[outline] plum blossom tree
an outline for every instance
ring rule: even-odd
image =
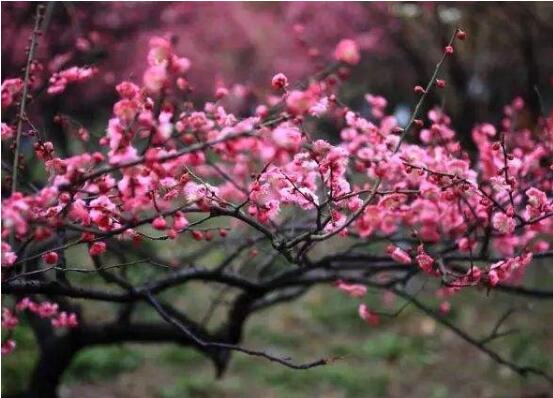
[[[532,130],[518,120],[526,105],[519,97],[505,107],[501,125],[477,124],[471,131],[477,153],[473,160],[458,140],[454,126],[442,106],[427,107],[430,94],[447,87],[441,67],[453,58],[468,35],[458,27],[442,48],[442,54],[426,85],[413,88],[419,100],[405,126],[387,113],[387,99],[373,93],[365,96],[372,115],[365,117],[341,101],[339,89],[363,56],[356,41],[346,37],[327,55],[328,67],[299,82],[280,73],[266,77],[266,85],[274,91],[245,115],[233,114],[225,106],[244,93],[219,85],[211,100],[199,105],[189,101],[189,73],[195,66],[165,37],[152,37],[141,76],[113,84],[118,97],[104,132],[99,138],[80,125],[78,150],[63,157],[36,115],[26,111],[38,96],[63,96],[66,87],[95,79],[96,68],[72,66],[50,75],[36,56],[44,10],[39,5],[22,78],[13,76],[2,83],[2,141],[13,164],[2,163],[3,173],[11,188],[2,194],[2,355],[18,355],[13,332],[24,321],[34,330],[40,351],[26,397],[55,397],[63,373],[79,350],[91,346],[126,342],[172,342],[198,350],[213,362],[218,375],[223,374],[233,353],[261,358],[297,370],[329,365],[338,358],[324,358],[304,363],[246,345],[243,340],[245,322],[258,311],[295,299],[319,284],[331,284],[350,297],[362,320],[371,328],[387,321],[387,312],[364,301],[368,290],[388,291],[414,306],[499,363],[524,376],[533,375],[553,381],[546,371],[514,362],[487,344],[499,336],[496,332],[481,340],[448,319],[449,297],[469,290],[502,292],[534,299],[553,299],[553,292],[525,284],[524,273],[538,261],[553,257],[550,247],[553,229],[553,114],[542,115]],[[205,314],[189,314],[179,307],[173,292],[195,281],[222,288],[232,302],[218,328],[206,323],[219,302],[205,303]],[[324,117],[340,129],[339,141],[332,143],[317,136],[317,122]],[[111,320],[99,322],[88,316],[82,307],[100,302],[110,303]],[[441,303],[436,307],[410,288],[414,280],[426,280]],[[32,165],[45,170],[39,179],[32,174]],[[72,123],[69,119],[58,116],[56,123]],[[86,257],[74,255],[82,247]]]

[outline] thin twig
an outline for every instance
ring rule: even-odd
[[[12,177],[11,194],[15,193],[17,189],[17,185],[19,164],[20,147],[24,115],[25,115],[26,103],[29,91],[31,68],[35,53],[36,48],[38,44],[38,39],[41,33],[40,29],[42,21],[44,9],[44,5],[38,5],[36,9],[35,23],[30,42],[26,66],[25,67],[22,95],[19,110],[13,163],[12,172]]]

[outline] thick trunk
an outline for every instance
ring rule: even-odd
[[[46,342],[43,347],[38,361],[32,374],[28,392],[25,396],[29,398],[57,398],[57,389],[61,381],[64,372],[70,364],[74,356],[80,348],[72,333],[62,337],[55,337]]]

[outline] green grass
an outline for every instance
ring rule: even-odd
[[[124,372],[128,372],[137,369],[142,363],[143,358],[139,350],[121,346],[112,346],[110,347],[99,347],[87,349],[78,353],[65,375],[65,380],[70,381],[82,380],[91,381],[95,381],[102,380],[114,377]]]
[[[33,334],[30,328],[26,327],[15,327],[13,337],[17,343],[17,349],[10,355],[2,357],[2,393],[10,393],[22,390],[27,384],[34,365],[37,358],[37,349]]]

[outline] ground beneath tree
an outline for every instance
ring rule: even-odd
[[[215,381],[210,363],[194,351],[169,345],[143,348],[135,345],[105,349],[95,349],[81,354],[72,367],[61,390],[62,397],[96,398],[145,397],[171,398],[202,397],[232,398],[367,397],[413,398],[470,397],[491,398],[498,397],[545,398],[551,396],[547,385],[539,379],[531,378],[525,381],[507,369],[498,365],[463,341],[410,307],[396,318],[387,320],[377,328],[366,327],[356,316],[357,301],[322,287],[299,301],[259,315],[249,323],[246,344],[251,347],[266,347],[274,353],[288,354],[297,359],[309,360],[324,356],[341,356],[341,360],[327,366],[306,371],[293,371],[259,359],[236,354],[229,370],[223,379]],[[552,316],[551,309],[545,306],[530,310],[542,314],[541,321],[531,325],[535,329],[512,334],[493,344],[504,354],[523,363],[551,367],[551,360],[547,354],[553,352],[553,338],[547,335]],[[453,302],[453,311],[448,316],[478,335],[485,335],[493,326],[495,318],[480,309],[479,303],[490,299],[480,292],[472,297]],[[499,298],[500,306],[521,308],[523,301],[504,302]],[[517,323],[524,324],[524,312],[506,327],[516,329]]]

